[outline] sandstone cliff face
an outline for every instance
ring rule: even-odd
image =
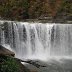
[[[0,56],[3,55],[7,56],[5,55],[9,56],[13,56],[14,58],[15,54],[15,53],[7,49],[1,45],[0,46]]]

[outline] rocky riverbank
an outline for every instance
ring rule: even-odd
[[[15,55],[15,53],[7,49],[1,45],[0,46],[0,72],[34,72],[32,71],[31,71],[25,66],[21,63],[21,61],[14,57]],[[29,62],[29,61],[28,60],[28,62]]]
[[[11,57],[10,56],[0,55],[0,72],[30,72],[30,70],[28,69],[18,61]]]
[[[39,67],[39,68],[35,66],[29,64],[25,64],[25,65],[28,69],[33,70],[39,72],[72,72],[72,59],[63,58],[61,59],[57,60],[59,59],[51,59],[47,61],[43,61],[37,60],[38,61],[34,60],[32,61],[34,62],[41,65],[46,66],[44,67]]]

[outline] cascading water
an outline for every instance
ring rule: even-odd
[[[12,51],[13,49],[14,53],[15,51],[16,57],[23,59],[49,59],[47,58],[55,56],[58,57],[67,56],[71,56],[72,54],[72,25],[66,24],[67,25],[59,24],[53,24],[45,23],[47,24],[39,23],[34,23],[22,22],[18,22],[4,21],[0,21],[0,44],[6,46],[8,45],[10,50],[10,47]]]

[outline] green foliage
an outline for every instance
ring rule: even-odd
[[[52,4],[56,2],[56,0],[50,0],[51,5]]]
[[[72,4],[71,0],[63,0],[61,6],[59,10],[59,13],[63,13],[63,14],[68,16],[72,16]]]
[[[49,13],[49,7],[48,3],[44,2],[46,1],[40,0],[31,0],[29,4],[29,13],[28,11],[29,15],[29,18],[33,18],[31,19],[42,17],[46,15],[46,17]]]
[[[72,1],[70,0],[0,0],[0,17],[5,18],[3,19],[16,20],[22,20],[31,18],[31,19],[47,16],[53,16],[51,17],[56,16],[56,14],[61,14],[62,17],[62,14],[66,14],[68,16],[72,16]]]
[[[14,59],[10,57],[4,56],[0,56],[0,72],[19,72],[19,66],[15,59]]]
[[[15,20],[26,18],[28,18],[25,16],[28,16],[28,6],[29,8],[28,0],[0,0],[0,16],[6,18],[10,19]]]

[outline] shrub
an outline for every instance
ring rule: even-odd
[[[0,72],[19,72],[19,66],[16,60],[10,57],[6,56],[0,56]]]

